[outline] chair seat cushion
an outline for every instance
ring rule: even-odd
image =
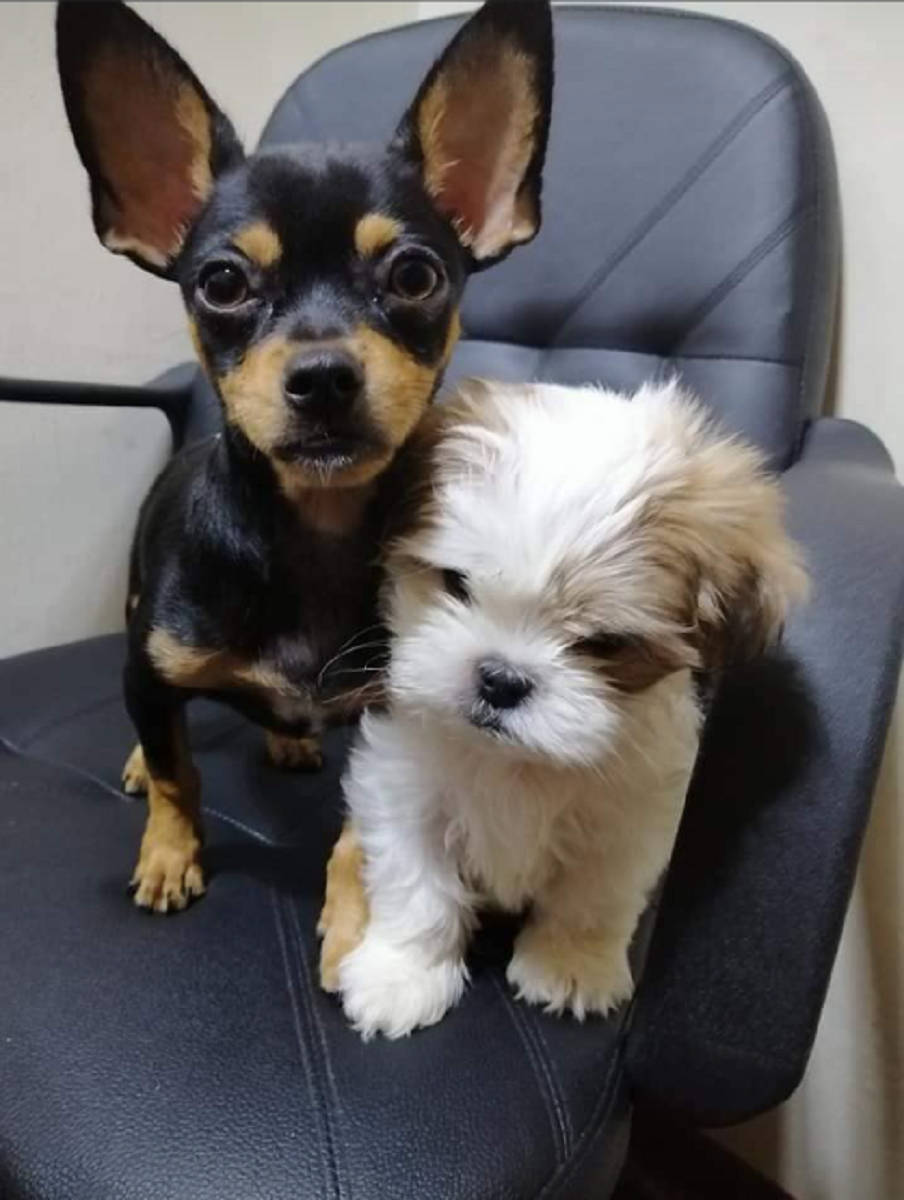
[[[191,738],[203,780],[209,891],[204,900],[176,917],[149,917],[133,907],[125,891],[143,824],[144,804],[120,793],[118,773],[134,739],[119,694],[123,639],[109,636],[0,662],[0,945],[0,1194],[7,1200],[100,1200],[152,1195],[158,1200],[220,1200],[256,1196],[292,1200],[449,1198],[606,1197],[624,1157],[629,1118],[621,1065],[625,1015],[610,1021],[555,1019],[513,1001],[502,972],[512,930],[502,923],[485,928],[474,950],[471,985],[461,1005],[437,1026],[401,1042],[363,1042],[348,1028],[337,1002],[316,988],[316,924],[326,857],[341,820],[339,781],[347,732],[330,737],[326,770],[316,777],[280,773],[265,761],[262,734],[226,709],[199,701],[190,706]]]

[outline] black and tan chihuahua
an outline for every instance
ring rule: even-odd
[[[148,790],[149,814],[133,879],[135,904],[157,912],[179,910],[203,891],[199,781],[187,743],[183,708],[193,695],[216,696],[263,725],[274,762],[299,768],[319,764],[319,730],[332,719],[349,719],[370,697],[362,662],[372,659],[381,534],[399,484],[400,451],[433,397],[459,332],[458,307],[466,278],[533,237],[539,228],[541,177],[551,102],[552,56],[549,4],[539,0],[490,0],[460,30],[425,79],[386,149],[286,147],[245,155],[231,126],[177,52],[122,3],[62,2],[57,13],[58,64],[67,114],[90,183],[95,230],[105,247],[180,285],[199,358],[223,405],[223,432],[179,452],[156,481],[141,510],[131,561],[125,699],[140,741],[123,770],[126,791]]]

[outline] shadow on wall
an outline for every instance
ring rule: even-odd
[[[834,319],[834,327],[827,372],[825,395],[822,416],[838,416],[838,388],[844,345],[844,314],[842,301],[843,289],[843,263],[839,268],[839,280]]]
[[[800,1200],[891,1200],[901,1195],[904,1166],[904,937],[901,924],[904,907],[904,815],[901,811],[902,776],[898,746],[904,743],[904,694],[902,690],[889,734],[850,908],[810,1067],[800,1088],[788,1103],[741,1126],[715,1133],[715,1138],[791,1191]]]
[[[899,762],[899,742],[904,736],[904,698],[899,698],[888,741],[861,860],[857,889],[865,917],[865,938],[869,967],[869,985],[873,998],[874,1037],[881,1070],[876,1079],[876,1103],[880,1126],[877,1131],[884,1176],[889,1188],[904,1187],[904,1011],[904,966],[901,962],[901,923],[904,912],[904,822],[901,810],[901,785]]]

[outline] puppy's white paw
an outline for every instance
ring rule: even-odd
[[[627,941],[600,934],[568,931],[546,923],[525,925],[516,941],[514,953],[507,970],[507,977],[519,999],[544,1006],[547,1012],[560,1013],[568,1009],[579,1020],[592,1013],[605,1015],[632,996],[633,982],[627,957]]]
[[[366,1041],[379,1032],[392,1039],[406,1036],[417,1028],[435,1024],[460,999],[466,980],[465,965],[458,959],[429,963],[412,948],[400,948],[368,934],[356,949],[344,958],[339,967],[339,985],[345,1014]]]

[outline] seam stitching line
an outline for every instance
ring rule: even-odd
[[[522,1015],[516,1011],[514,1003],[495,973],[491,977],[494,986],[501,999],[502,1005],[524,1048],[535,1078],[552,1131],[557,1166],[561,1166],[566,1160],[570,1146],[566,1120],[557,1091],[541,1060],[538,1050],[529,1031],[525,1027],[521,1019]]]
[[[314,990],[315,986],[307,958],[307,947],[303,937],[296,907],[287,896],[284,901],[294,932],[301,973],[304,977],[305,986],[302,991],[303,1000],[307,1008],[310,1027],[316,1031],[320,1045],[320,1058],[327,1080],[329,1093],[336,1116],[341,1118],[342,1108],[337,1083],[330,1058],[324,1028],[317,1011]],[[337,1194],[340,1198],[344,1195],[350,1195],[349,1180],[344,1161],[338,1152],[341,1139],[338,1121],[331,1119],[329,1111],[325,1105],[324,1112]],[[343,1186],[340,1176],[344,1177],[347,1186]]]
[[[680,348],[704,319],[712,313],[749,275],[770,253],[785,241],[795,228],[800,218],[808,212],[811,206],[805,203],[798,206],[729,272],[692,311],[675,344],[674,354],[680,357]],[[799,366],[795,363],[788,365]]]
[[[327,1146],[328,1138],[324,1113],[319,1101],[315,1082],[311,1051],[305,1032],[298,990],[293,980],[287,933],[280,907],[280,898],[271,886],[270,891],[281,954],[283,959],[284,975],[291,1006],[296,1040],[306,1080],[312,1110],[321,1128],[321,1136],[318,1140],[318,1147],[324,1184],[324,1196],[337,1196],[337,1189]]]
[[[585,1153],[593,1146],[600,1135],[605,1129],[607,1115],[615,1096],[616,1069],[621,1067],[623,1055],[620,1047],[616,1046],[596,1104],[591,1115],[578,1138],[570,1158],[553,1172],[536,1196],[535,1200],[543,1200],[556,1194],[561,1195],[561,1185],[567,1182],[581,1162]]]
[[[86,714],[104,707],[120,698],[121,693],[117,691],[94,701],[72,712],[68,712],[41,725],[27,734],[21,745],[26,749],[38,738]]]
[[[564,1091],[560,1083],[553,1056],[550,1050],[539,1015],[531,1008],[524,1012],[525,1023],[529,1026],[535,1036],[539,1046],[541,1056],[541,1060],[548,1069],[550,1080],[550,1085],[561,1099],[567,1137],[566,1154],[570,1154],[574,1141],[574,1133],[570,1113],[565,1098]]]
[[[793,79],[788,73],[779,76],[764,88],[746,104],[681,178],[647,214],[641,222],[604,263],[598,267],[564,310],[557,326],[547,343],[546,350],[555,347],[564,330],[587,300],[650,232],[662,221],[693,185],[734,141],[771,100],[791,85]]]

